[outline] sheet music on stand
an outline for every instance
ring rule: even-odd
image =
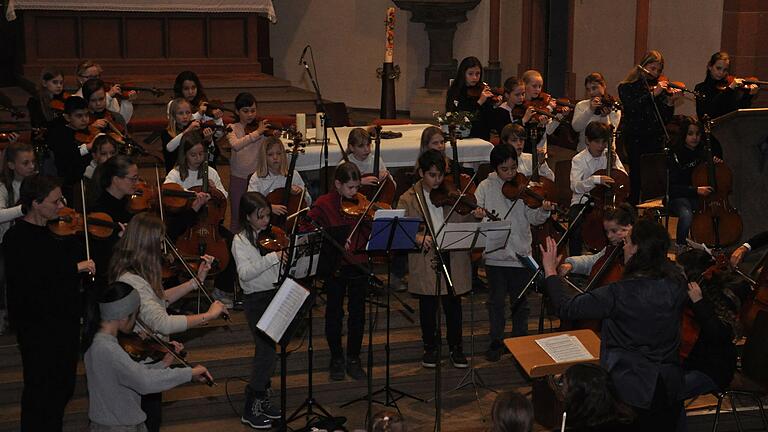
[[[490,222],[454,222],[446,223],[438,235],[438,242],[443,250],[457,250],[479,248],[484,248],[489,253],[505,248],[511,232],[510,227],[512,222],[506,221],[492,221]]]
[[[286,278],[260,319],[257,324],[257,328],[263,332],[278,344],[288,328],[306,300],[310,296],[310,291],[290,278]]]
[[[322,244],[322,234],[318,232],[298,233],[295,238],[295,249],[292,263],[289,272],[289,276],[295,279],[302,279],[316,274],[320,259],[320,255]]]
[[[592,360],[594,358],[577,337],[569,334],[562,334],[560,335],[546,338],[536,339],[536,343],[557,363],[571,362],[585,360]]]

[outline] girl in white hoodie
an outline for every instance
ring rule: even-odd
[[[525,296],[518,302],[514,302],[530,276],[529,272],[517,258],[517,254],[524,255],[532,255],[532,243],[531,225],[539,225],[545,222],[554,206],[551,202],[545,200],[539,209],[528,208],[521,200],[510,200],[503,195],[502,188],[505,182],[513,179],[517,173],[518,159],[516,149],[510,145],[502,143],[493,148],[490,154],[490,164],[493,171],[478,187],[475,194],[479,208],[473,212],[476,218],[485,217],[485,211],[479,207],[495,212],[503,221],[509,221],[510,235],[503,250],[485,250],[484,255],[489,291],[488,303],[490,324],[490,345],[485,357],[490,361],[498,361],[502,353],[502,342],[506,320],[505,311],[505,300],[508,293],[512,307],[513,336],[526,335],[529,309]]]

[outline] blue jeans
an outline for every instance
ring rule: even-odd
[[[676,244],[681,245],[686,244],[686,239],[692,224],[693,216],[693,212],[699,208],[699,202],[697,198],[679,197],[670,200],[669,209],[671,215],[678,217],[678,220],[676,234]]]

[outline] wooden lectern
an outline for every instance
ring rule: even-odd
[[[579,363],[599,363],[600,339],[591,329],[550,333],[505,339],[504,343],[525,372],[532,381],[532,398],[535,420],[543,426],[550,429],[559,426],[563,411],[562,399],[553,390],[549,382],[552,375],[560,374],[573,365]],[[557,363],[537,344],[536,340],[563,334],[567,334],[577,337],[594,358],[591,360],[572,362]]]
[[[733,191],[730,202],[739,212],[742,218],[744,227],[741,242],[757,233],[768,229],[765,212],[768,207],[768,108],[753,108],[734,111],[713,120],[712,133],[721,144],[725,161],[733,172]]]

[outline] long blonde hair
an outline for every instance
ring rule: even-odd
[[[185,103],[189,105],[191,111],[191,106],[190,102],[183,98],[176,98],[171,101],[169,106],[167,115],[168,119],[168,125],[166,130],[172,138],[176,136],[184,130],[179,130],[180,128],[176,121],[176,113],[179,108],[179,106]]]
[[[646,53],[639,63],[640,66],[644,67],[649,64],[656,62],[660,63],[661,71],[663,71],[664,65],[664,60],[663,56],[660,51],[655,50],[651,50]],[[631,71],[627,75],[621,83],[621,84],[628,83],[633,83],[637,81],[640,77],[640,71],[637,67],[633,67]]]
[[[165,235],[165,226],[160,218],[150,213],[140,213],[131,219],[123,235],[115,245],[109,268],[109,279],[112,283],[125,273],[129,272],[137,275],[144,279],[152,288],[155,294],[160,298],[164,299],[164,291],[161,276],[162,267],[161,262],[161,244]]]
[[[260,156],[257,160],[255,175],[258,177],[267,177],[269,173],[267,158],[267,154],[273,146],[279,146],[282,151],[281,154],[281,161],[279,169],[279,175],[288,176],[288,163],[284,145],[279,137],[272,136],[266,139],[262,144],[260,150]]]

